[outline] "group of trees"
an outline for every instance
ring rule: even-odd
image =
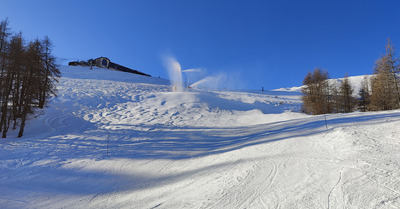
[[[43,108],[50,96],[55,94],[55,84],[60,76],[60,73],[55,62],[55,58],[52,54],[52,44],[47,36],[42,40],[37,39],[26,43],[21,33],[13,34],[10,31],[8,20],[0,21],[0,132],[2,132],[2,137],[5,138],[9,128],[16,129],[19,125],[20,129],[18,135],[19,138],[23,135],[25,124],[27,117],[36,107]]]
[[[338,113],[342,112],[345,113],[353,111],[356,101],[353,95],[354,89],[348,80],[347,73],[342,82],[338,85],[332,81],[328,80],[329,76],[328,72],[319,68],[315,68],[313,72],[309,72],[306,76],[303,82],[304,86],[302,90],[303,96],[302,98],[303,102],[303,111],[308,114],[314,114],[314,115],[330,113]]]
[[[386,53],[379,58],[375,63],[373,75],[365,77],[357,96],[355,96],[354,88],[349,81],[347,74],[341,82],[337,85],[333,80],[329,80],[328,72],[319,68],[315,68],[313,72],[309,72],[304,79],[303,83],[304,87],[302,90],[303,96],[303,111],[308,114],[314,114],[314,115],[330,113],[344,113],[351,112],[357,109],[361,111],[374,111],[398,109],[400,108],[399,74],[400,70],[399,58],[395,58],[394,48],[389,39],[386,48]]]
[[[399,59],[395,57],[394,52],[394,48],[389,39],[386,48],[386,53],[382,56],[375,62],[374,71],[374,76],[371,80],[371,89],[369,109],[374,111],[385,110],[389,110],[396,109],[400,108],[400,101],[399,84],[397,76],[400,70]]]

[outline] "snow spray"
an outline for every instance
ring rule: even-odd
[[[200,72],[201,73],[202,73],[202,69],[198,68],[190,68],[192,69],[188,69],[182,70],[183,75],[185,75],[186,79],[186,84],[188,88],[191,88],[190,82],[196,80],[198,79],[196,79]]]
[[[173,91],[181,92],[184,91],[182,80],[182,76],[181,65],[177,62],[175,58],[171,57],[165,57],[164,62],[167,68],[169,75],[170,80],[173,87]]]
[[[223,74],[221,74],[217,76],[209,76],[202,79],[190,85],[190,87],[197,88],[207,88],[216,89],[220,86],[222,78],[224,77]]]

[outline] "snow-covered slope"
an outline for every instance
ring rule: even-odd
[[[369,83],[373,75],[361,75],[359,76],[354,76],[348,77],[348,80],[350,84],[353,88],[353,95],[354,97],[358,97],[359,95],[359,90],[360,92],[362,85],[362,81],[363,83],[366,79]],[[298,87],[282,88],[274,90],[273,91],[292,92],[296,92],[300,93],[303,86]],[[328,81],[331,86],[335,86],[338,87],[343,80],[345,78],[339,78],[335,79],[328,79]]]
[[[399,137],[400,111],[341,114],[322,116],[308,116],[297,112],[301,104],[299,92],[277,91],[211,91],[191,89],[185,92],[172,92],[167,80],[96,68],[92,70],[84,67],[63,67],[57,98],[53,98],[43,112],[30,119],[23,138],[18,139],[14,137],[0,140],[0,208],[398,208],[400,204],[400,141]]]

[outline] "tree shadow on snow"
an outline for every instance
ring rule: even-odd
[[[73,168],[65,167],[69,160],[84,159],[95,159],[105,161],[119,158],[128,159],[143,159],[148,160],[161,159],[176,160],[200,157],[237,150],[246,147],[289,139],[293,140],[327,131],[324,116],[315,116],[306,118],[249,126],[223,128],[203,127],[174,127],[161,125],[157,126],[126,127],[126,129],[114,130],[88,129],[81,133],[55,136],[43,138],[39,137],[25,142],[23,148],[18,146],[19,150],[11,150],[15,153],[5,153],[0,157],[5,163],[16,157],[23,159],[15,162],[20,162],[24,165],[12,165],[2,164],[2,176],[12,176],[1,184],[2,188],[18,188],[26,191],[35,192],[38,196],[42,193],[82,195],[93,195],[93,199],[98,195],[120,191],[139,191],[143,189],[166,185],[202,174],[210,170],[220,170],[227,169],[233,165],[242,163],[245,159],[220,163],[164,174],[145,173],[132,169],[128,173],[124,172],[117,173],[100,168],[96,170]],[[363,123],[371,125],[384,122],[387,120],[400,121],[400,112],[391,112],[393,113],[334,115],[328,115],[327,120],[328,126],[337,127],[347,126],[356,122],[358,126]],[[38,160],[46,160],[42,165],[38,164]],[[14,175],[16,167],[21,175]]]
[[[30,150],[29,155],[36,156],[53,155],[62,159],[66,159],[72,156],[75,158],[89,158],[102,159],[108,157],[113,157],[135,159],[185,159],[210,155],[227,152],[250,146],[313,135],[327,131],[325,127],[325,120],[324,116],[311,116],[306,118],[248,126],[232,127],[177,127],[164,125],[138,126],[132,126],[128,125],[115,129],[108,130],[100,129],[87,125],[79,127],[82,132],[71,133],[52,136],[40,137],[25,142],[26,149]],[[385,119],[400,120],[400,112],[394,112],[392,113],[368,114],[328,115],[327,120],[328,128],[335,127],[346,126],[355,122],[358,124],[365,122],[369,124],[381,123]],[[61,130],[57,133],[63,133]]]
[[[59,167],[54,167],[50,165],[42,166],[29,166],[29,173],[29,178],[24,175],[18,175],[0,184],[4,188],[17,188],[32,192],[33,191],[40,193],[56,195],[61,194],[84,195],[98,195],[110,193],[116,191],[133,191],[157,187],[188,178],[194,175],[200,175],[210,170],[223,169],[244,161],[238,160],[233,162],[225,162],[202,167],[195,169],[183,171],[178,171],[166,174],[158,174],[142,173],[137,170],[133,170],[128,173],[116,173],[111,170],[107,173],[107,169],[92,170],[84,169],[71,169]]]
[[[182,159],[205,156],[215,154],[227,152],[250,146],[278,141],[292,138],[292,139],[321,133],[327,131],[324,116],[315,116],[307,118],[249,126],[226,128],[196,127],[173,127],[159,126],[156,128],[153,126],[146,127],[141,125],[142,131],[138,130],[137,127],[133,130],[114,130],[110,131],[110,139],[109,144],[110,156],[138,159]],[[347,126],[355,121],[358,124],[365,122],[369,124],[381,123],[383,119],[391,119],[400,120],[400,113],[385,113],[387,114],[369,115],[350,115],[343,117],[338,117],[335,115],[328,116],[327,121],[328,128],[333,127]]]

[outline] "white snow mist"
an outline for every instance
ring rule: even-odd
[[[169,76],[171,83],[171,84],[173,87],[173,91],[181,92],[185,90],[184,89],[182,79],[182,73],[180,64],[176,60],[175,58],[169,56],[164,58],[164,63],[168,71]]]

